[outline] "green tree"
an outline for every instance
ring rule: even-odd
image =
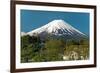
[[[63,55],[65,45],[63,44],[65,44],[63,40],[52,39],[48,39],[50,40],[46,41],[45,45],[46,51],[45,50],[46,54],[46,59],[49,61],[53,61],[62,60],[62,53]]]
[[[40,37],[38,36],[33,36],[25,35],[27,36],[22,36],[21,39],[21,62],[29,62],[33,61],[33,57],[37,55],[37,53],[39,53],[41,47],[40,42]]]
[[[27,47],[21,49],[21,62],[30,62],[31,59],[33,55],[33,45],[31,44],[29,45],[27,45]]]

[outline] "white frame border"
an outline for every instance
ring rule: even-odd
[[[83,65],[95,64],[94,63],[94,39],[93,41],[94,37],[94,10],[92,9],[81,8],[77,8],[63,7],[59,7],[45,6],[41,6],[37,5],[39,6],[33,5],[16,5],[16,15],[15,13],[16,18],[15,22],[16,26],[16,39],[15,37],[16,41],[16,45],[18,46],[15,46],[16,56],[16,69],[31,68],[35,68],[48,67],[67,66]],[[90,13],[90,37],[91,35],[90,40],[90,49],[91,47],[90,52],[90,58],[91,59],[87,60],[82,61],[84,60],[72,61],[63,61],[49,62],[42,62],[36,63],[38,62],[34,63],[20,63],[20,24],[21,26],[20,21],[20,11],[21,9],[32,10],[36,10],[51,11],[55,11],[70,12],[82,12],[86,13],[84,12],[88,13],[86,12]]]

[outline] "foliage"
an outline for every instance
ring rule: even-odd
[[[32,60],[31,59],[39,52],[39,48],[41,48],[39,44],[40,42],[39,37],[37,36],[32,36],[32,37],[28,35],[21,37],[21,62],[31,62]]]
[[[26,35],[27,36],[22,36],[21,39],[21,61],[22,63],[31,62],[43,62],[52,61],[56,61],[71,60],[80,60],[89,59],[89,40],[87,39],[83,39],[77,41],[75,40],[66,41],[68,40],[58,39],[52,38],[48,36],[46,39],[47,40],[41,40],[41,37],[40,39],[39,35],[32,36]]]
[[[88,59],[89,57],[89,44],[88,40],[84,39],[82,39],[79,41],[78,42],[73,40],[69,42],[66,44],[66,48],[64,52],[64,55],[68,57],[67,58],[66,60],[76,60],[75,57],[77,57],[77,60]],[[73,55],[73,59],[72,57]]]

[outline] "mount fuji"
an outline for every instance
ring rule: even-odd
[[[75,28],[73,27],[69,24],[63,20],[59,19],[60,20],[54,20],[45,25],[41,27],[26,33],[27,35],[34,36],[36,34],[37,34],[41,37],[43,38],[49,35],[55,37],[60,37],[68,39],[78,39],[82,38],[87,37],[86,35]],[[24,33],[24,35],[25,35],[25,34]]]

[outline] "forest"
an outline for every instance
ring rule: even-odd
[[[72,40],[68,41],[63,39],[59,39],[51,38],[47,37],[45,40],[41,40],[41,38],[37,35],[33,36],[25,35],[26,36],[21,36],[21,63],[34,62],[42,62],[57,61],[64,61],[79,60],[85,60],[89,59],[89,40],[84,38],[77,41],[76,40]]]

